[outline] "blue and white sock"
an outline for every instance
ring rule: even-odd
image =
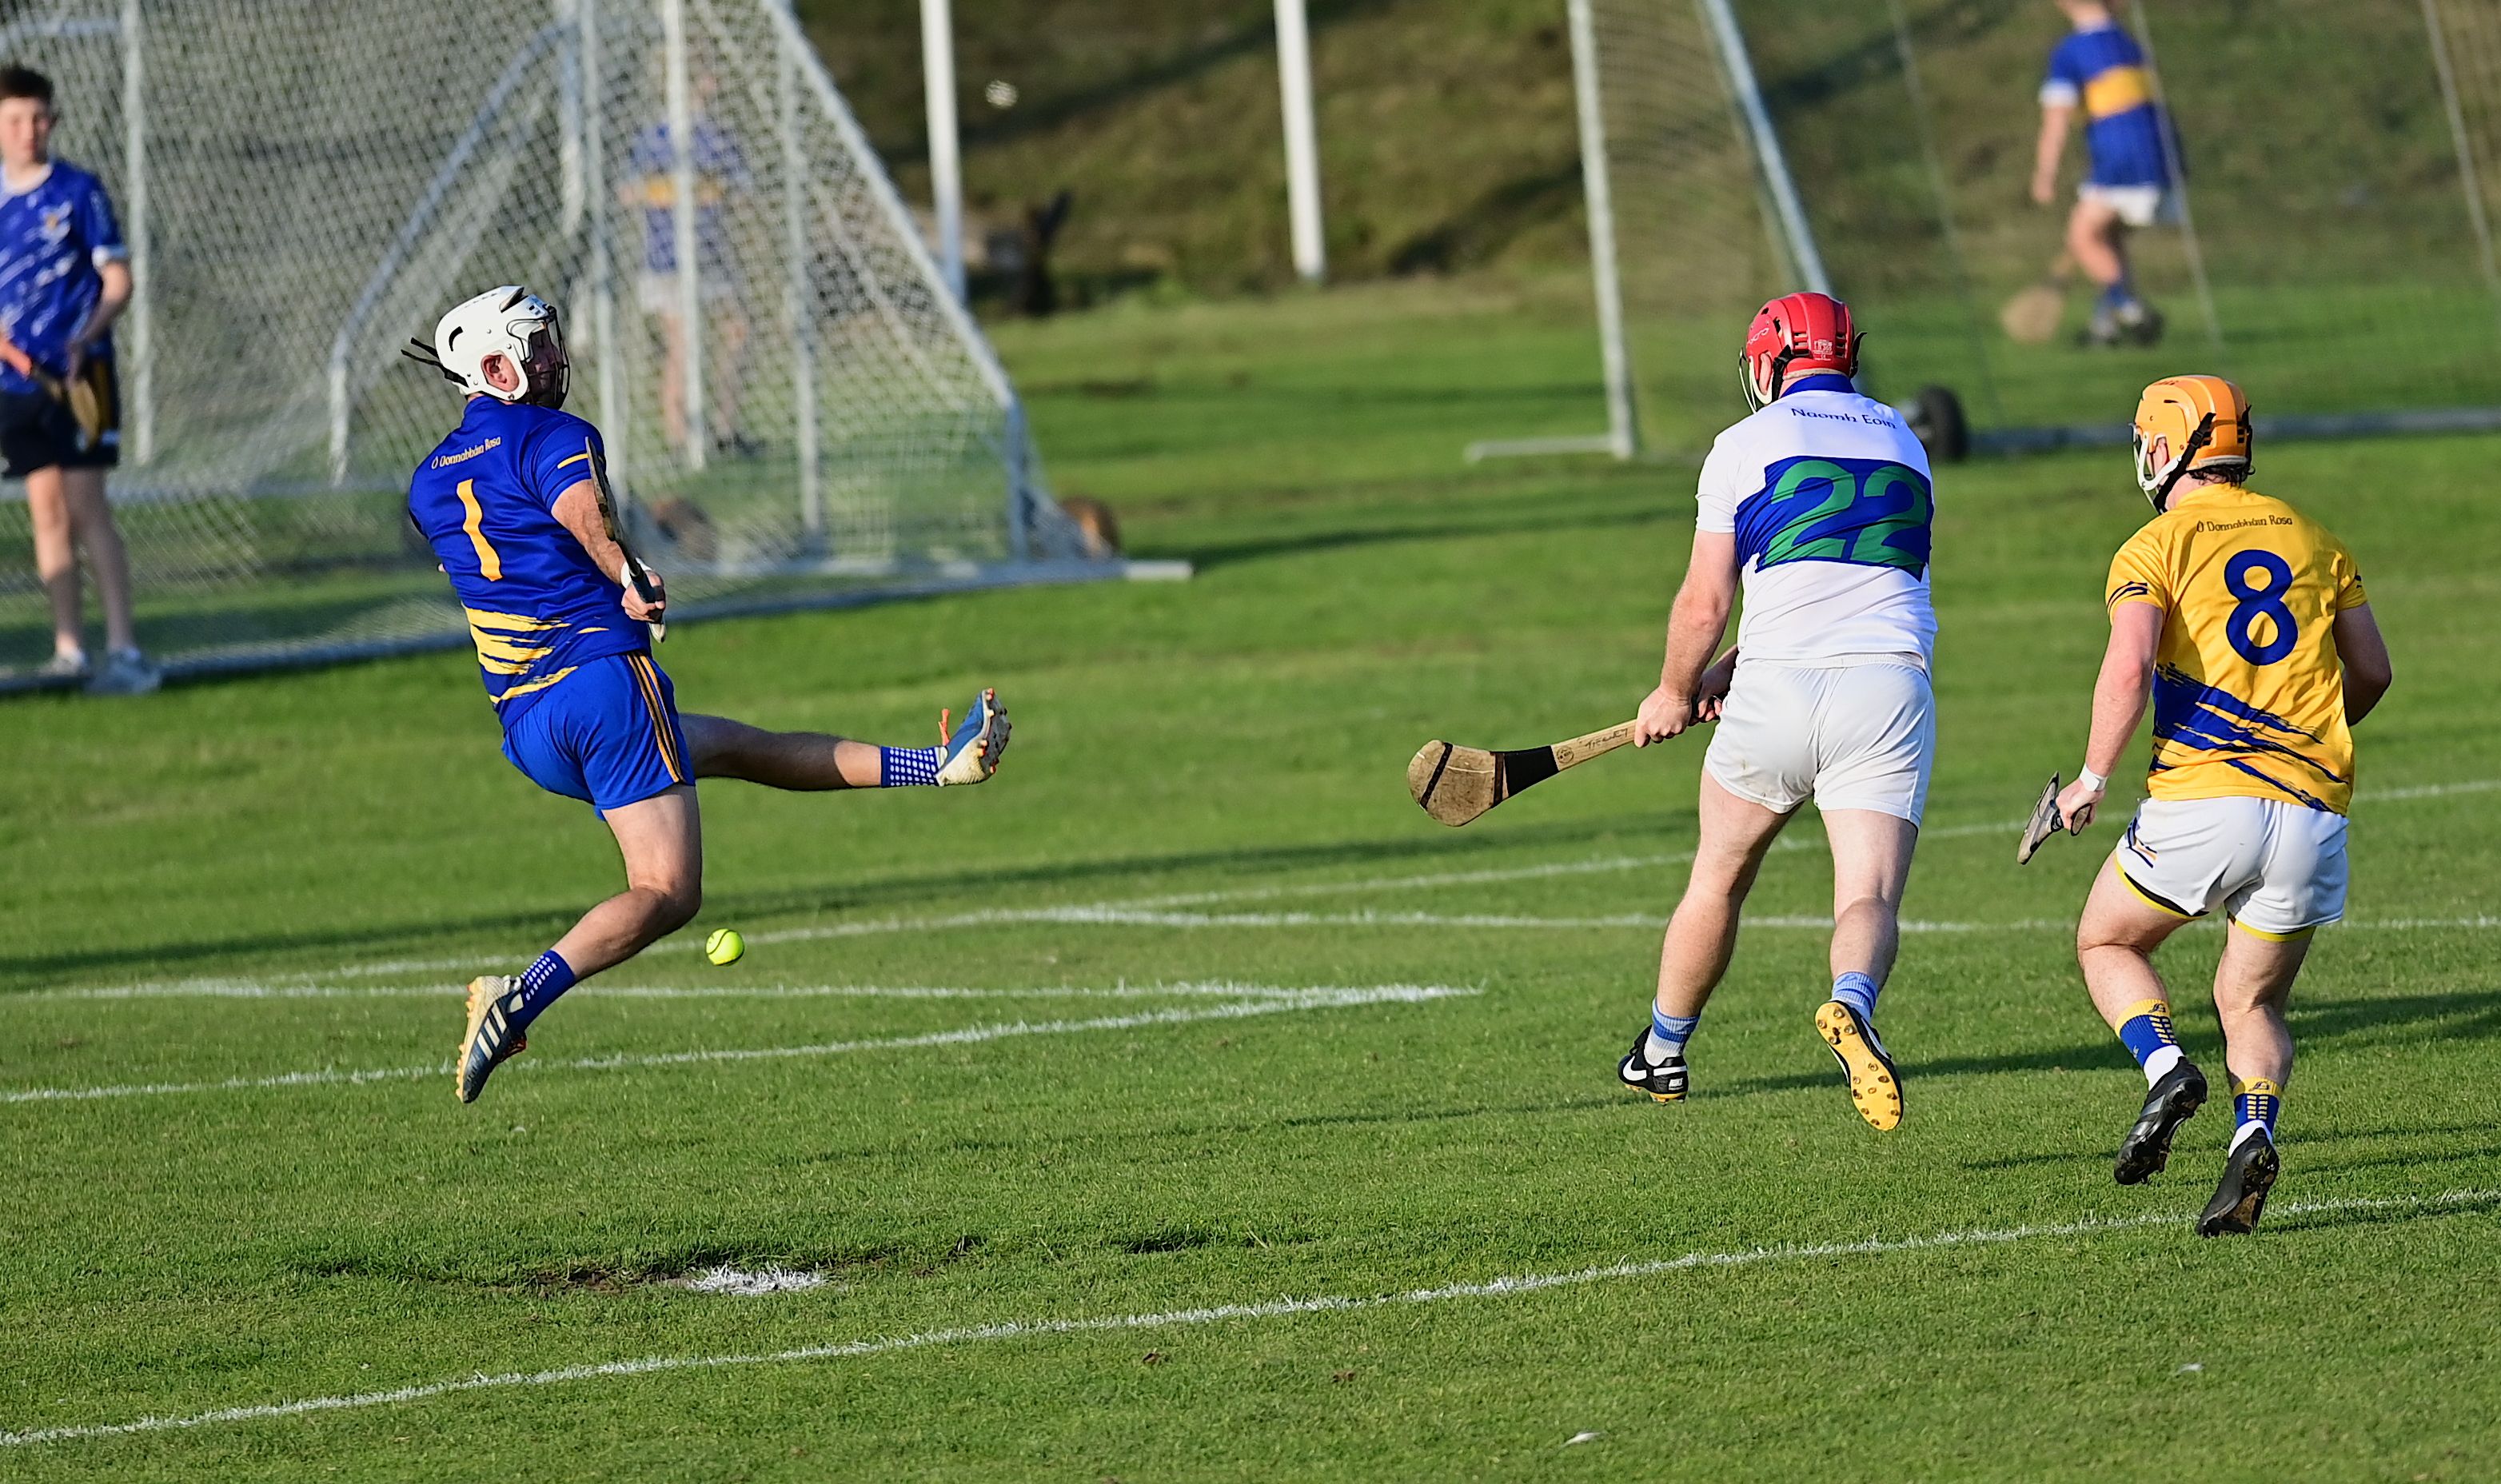
[[[1644,1059],[1654,1065],[1682,1057],[1684,1047],[1698,1025],[1699,1015],[1684,1017],[1671,1016],[1653,1006],[1652,1028],[1645,1040]]]
[[[1830,998],[1854,1010],[1862,1022],[1872,1026],[1877,999],[1882,988],[1873,977],[1863,972],[1852,971],[1837,976]]]
[[[911,748],[895,748],[880,747],[880,787],[936,786],[944,749],[940,747]]]
[[[508,1019],[515,1033],[522,1030],[559,997],[577,984],[577,975],[566,961],[551,949],[545,952],[521,976],[519,1008],[508,1011]]]

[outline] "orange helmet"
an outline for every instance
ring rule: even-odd
[[[2189,375],[2161,380],[2145,388],[2134,417],[2134,449],[2139,484],[2158,511],[2164,510],[2175,485],[2189,472],[2221,472],[2223,466],[2237,465],[2236,477],[2247,478],[2251,464],[2252,438],[2250,402],[2236,384],[2212,375]]]

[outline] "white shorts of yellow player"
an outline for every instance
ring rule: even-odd
[[[2112,860],[2125,882],[2153,907],[2185,918],[2201,917],[2219,906],[2238,925],[2262,936],[2287,938],[2343,917],[2348,887],[2347,818],[2291,802],[2251,797],[2219,797],[2178,800],[2147,799],[2142,804]]]
[[[1785,815],[1812,796],[1821,810],[1873,810],[1918,824],[1923,812],[1936,742],[1935,708],[1929,676],[1917,666],[1892,661],[1828,666],[1796,666],[1741,658],[1730,693],[1706,755],[1705,771],[1727,792]]]
[[[2106,186],[2087,182],[2079,186],[2079,199],[2109,208],[2123,223],[2133,228],[2145,228],[2156,225],[2180,225],[2184,219],[2182,197],[2176,188],[2154,185]]]

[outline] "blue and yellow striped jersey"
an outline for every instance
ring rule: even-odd
[[[2247,795],[2297,802],[2340,815],[2349,810],[2355,763],[2332,627],[2335,615],[2368,601],[2353,557],[2335,536],[2284,502],[2235,485],[2187,487],[2120,549],[2111,567],[2106,603],[2152,603],[2166,615],[2156,657],[2150,793],[2164,800]]]
[[[605,451],[596,428],[579,417],[556,410],[477,396],[470,398],[461,424],[418,466],[410,484],[409,508],[413,521],[435,551],[466,613],[487,691],[506,725],[587,659],[649,650],[648,629],[624,616],[618,577],[598,570],[577,539],[551,513],[556,500],[573,485],[591,478]]]
[[[2043,104],[2082,107],[2091,184],[2109,186],[2172,185],[2169,154],[2163,135],[2168,122],[2154,96],[2152,78],[2138,43],[2114,23],[2074,31],[2053,51],[2040,95]]]

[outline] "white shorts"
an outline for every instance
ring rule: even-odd
[[[647,273],[637,276],[637,294],[640,305],[649,314],[675,316],[682,305],[680,277],[674,273]],[[740,290],[737,282],[724,274],[707,268],[697,279],[698,304],[708,309],[734,299]]]
[[[1935,711],[1929,676],[1917,667],[1894,661],[1811,668],[1741,659],[1730,693],[1704,760],[1707,773],[1730,793],[1784,815],[1812,796],[1822,811],[1867,809],[1918,823],[1922,815],[1935,747]]]
[[[2252,797],[2223,797],[2181,800],[2145,799],[2112,859],[2125,882],[2153,906],[2185,918],[2201,917],[2219,905],[2241,927],[2267,936],[2289,936],[2342,918],[2348,891],[2347,817],[2291,802]]]
[[[2113,186],[2098,185],[2087,182],[2079,186],[2079,199],[2107,206],[2127,225],[2134,228],[2144,228],[2159,224],[2176,225],[2183,219],[2181,195],[2175,188],[2155,185]]]

